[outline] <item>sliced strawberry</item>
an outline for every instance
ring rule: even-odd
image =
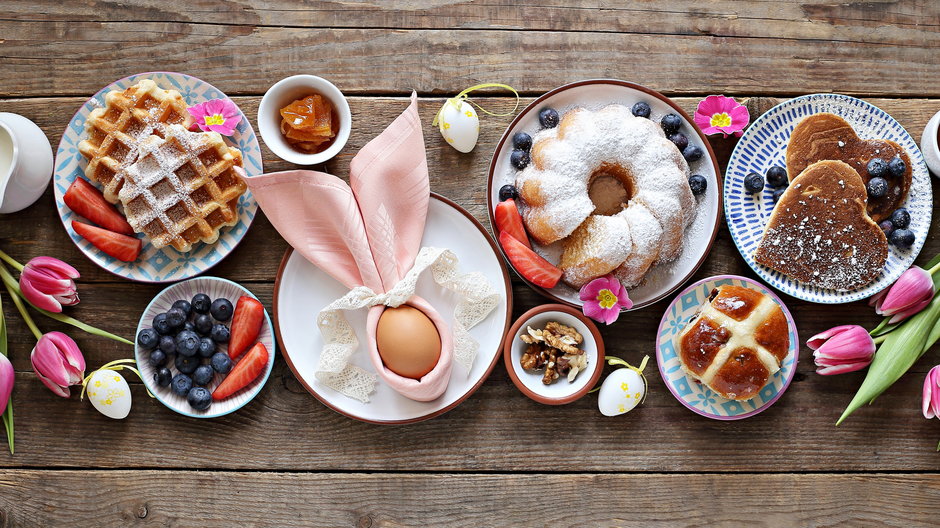
[[[269,356],[264,344],[259,342],[247,352],[245,356],[239,361],[215,390],[212,394],[213,399],[217,401],[224,399],[244,388],[260,375],[266,368]]]
[[[531,248],[531,246],[523,224],[521,215],[513,199],[509,199],[499,203],[496,207],[495,214],[495,219],[496,227],[499,232],[506,232],[528,248]]]
[[[80,177],[76,177],[64,196],[64,201],[68,207],[81,216],[108,230],[128,235],[133,235],[134,231],[130,225],[117,209],[107,201],[99,190]]]
[[[246,295],[239,298],[236,305],[231,326],[231,334],[228,346],[228,354],[233,359],[237,358],[243,352],[255,341],[260,332],[264,318],[264,307],[260,302],[252,297]]]
[[[547,289],[553,288],[558,282],[563,272],[517,240],[507,232],[503,231],[499,236],[500,243],[509,260],[517,272],[532,283]]]
[[[142,247],[142,241],[137,238],[117,233],[81,222],[76,221],[72,221],[72,226],[75,231],[97,248],[107,254],[113,257],[126,262],[131,262],[137,259]]]

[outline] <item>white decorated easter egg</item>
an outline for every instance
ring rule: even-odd
[[[86,387],[86,393],[94,408],[106,416],[113,419],[124,419],[129,413],[132,401],[129,385],[119,372],[107,369],[102,369],[93,373]]]
[[[444,139],[457,150],[463,153],[467,153],[473,150],[477,142],[479,131],[479,118],[473,107],[465,101],[461,101],[457,105],[448,100],[444,105],[439,116],[439,129]]]
[[[606,416],[616,416],[628,412],[634,408],[642,401],[646,391],[646,383],[642,376],[634,370],[627,368],[621,368],[611,373],[604,381],[600,389],[598,397],[598,405],[600,412]]]

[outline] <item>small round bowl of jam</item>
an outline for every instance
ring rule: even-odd
[[[346,98],[337,87],[325,79],[311,75],[295,75],[281,80],[268,89],[259,106],[257,119],[261,137],[270,150],[283,160],[300,165],[313,165],[325,162],[339,153],[348,139],[351,128],[351,112]]]

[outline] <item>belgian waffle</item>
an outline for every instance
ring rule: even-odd
[[[189,251],[196,242],[214,243],[218,238],[220,229],[238,223],[237,201],[248,187],[233,168],[242,165],[241,151],[227,146],[220,135],[214,132],[202,133],[189,132],[182,125],[174,124],[164,128],[164,137],[150,136],[141,142],[139,160],[126,168],[126,180],[119,194],[128,221],[135,230],[148,236],[155,247],[160,248],[170,245],[182,252]]]
[[[88,138],[80,142],[78,148],[88,161],[85,170],[86,177],[103,185],[104,196],[112,203],[117,203],[127,167],[138,160],[140,142],[154,134],[161,135],[166,125],[178,124],[188,127],[193,121],[187,110],[187,105],[179,92],[160,88],[151,79],[144,79],[125,90],[112,90],[105,95],[105,106],[92,111],[86,119]]]

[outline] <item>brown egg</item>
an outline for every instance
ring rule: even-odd
[[[421,311],[406,304],[396,308],[387,308],[380,317],[376,329],[376,338],[378,351],[386,367],[393,372],[404,377],[419,379],[433,369],[440,358],[441,340],[434,323]]]

